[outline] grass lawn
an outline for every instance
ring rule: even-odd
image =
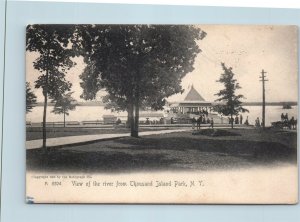
[[[125,128],[92,128],[70,127],[65,127],[67,128],[59,127],[48,127],[47,130],[47,138],[52,138],[70,136],[85,135],[98,134],[125,133],[129,133],[131,129]],[[26,127],[26,139],[27,141],[31,140],[42,139],[42,127],[31,127],[33,128],[28,127],[27,129]],[[161,130],[165,130],[170,128],[164,127],[156,127],[150,128],[152,127],[149,127],[145,128],[140,128],[140,132],[146,131]]]
[[[144,171],[147,170],[204,170],[227,169],[237,169],[261,166],[273,166],[285,164],[296,164],[297,140],[297,133],[269,129],[265,131],[257,129],[235,129],[213,130],[209,130],[193,131],[147,136],[140,138],[124,138],[100,142],[84,145],[50,150],[47,155],[43,155],[41,150],[27,150],[27,168],[30,170],[38,170],[56,172],[107,172],[111,173]]]

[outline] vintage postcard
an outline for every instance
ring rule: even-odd
[[[297,129],[298,111],[298,27],[273,25],[139,25],[51,25],[31,24],[26,29],[26,203],[147,203],[170,204],[294,204],[298,202]]]

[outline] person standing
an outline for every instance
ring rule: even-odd
[[[237,115],[235,118],[235,124],[239,124],[239,119]]]
[[[260,127],[260,121],[259,117],[257,117],[255,125],[257,126],[255,127]]]
[[[206,106],[205,114],[207,118],[208,116],[208,108]]]
[[[285,118],[286,121],[288,122],[289,121],[288,114],[289,113],[286,113]]]
[[[213,129],[214,127],[214,122],[213,118],[211,118],[210,123],[211,128]]]
[[[243,122],[243,117],[241,113],[240,115],[240,124],[244,123]]]
[[[200,115],[197,120],[197,130],[200,130],[202,120],[202,116]]]
[[[248,126],[249,124],[248,117],[248,115],[244,124]]]
[[[281,122],[284,122],[285,117],[283,113],[281,115]]]
[[[210,124],[210,120],[208,116],[207,119],[207,124]]]
[[[293,116],[289,122],[289,129],[294,129],[295,121],[294,117]]]
[[[196,122],[197,122],[194,116],[192,119],[192,129],[196,128],[195,127]]]

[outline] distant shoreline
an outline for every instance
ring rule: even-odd
[[[266,102],[266,106],[280,106],[287,105],[294,106],[298,105],[298,102],[294,102],[288,101],[286,102]],[[262,102],[246,102],[242,104],[245,106],[261,106],[262,104]]]
[[[296,106],[298,105],[298,102],[294,101],[288,101],[286,102],[266,102],[266,106],[281,106],[285,105]],[[76,106],[104,106],[105,104],[101,102],[80,102],[76,104],[78,105]],[[262,102],[245,102],[241,105],[246,106],[261,106],[262,104]],[[43,106],[44,104],[42,102],[38,102],[35,106]],[[48,106],[52,106],[55,104],[51,103],[48,103]]]

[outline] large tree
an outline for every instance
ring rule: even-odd
[[[30,86],[30,83],[28,82],[26,82],[26,113],[31,112],[32,109],[36,103],[37,100],[35,99],[37,98],[33,91],[32,90]]]
[[[35,52],[38,56],[33,65],[40,73],[35,83],[35,88],[41,88],[43,93],[44,99],[43,122],[43,148],[46,152],[46,118],[48,98],[54,99],[59,97],[71,89],[71,83],[65,79],[66,71],[72,67],[74,63],[71,59],[74,54],[70,47],[70,40],[73,36],[74,30],[74,26],[50,25],[28,25],[26,35],[26,50],[30,52]]]
[[[220,78],[220,79],[216,81],[224,84],[224,89],[220,90],[216,95],[219,97],[216,101],[222,102],[223,103],[217,106],[217,111],[222,114],[226,116],[230,116],[231,120],[231,126],[233,129],[233,116],[237,115],[241,112],[248,112],[248,110],[242,107],[242,102],[239,100],[245,98],[244,96],[240,94],[236,95],[236,90],[241,89],[241,87],[237,81],[234,77],[234,74],[231,67],[228,68],[224,63],[221,63],[221,64],[223,71]]]
[[[69,92],[65,94],[64,94],[57,98],[52,100],[52,103],[54,103],[54,106],[52,112],[56,114],[63,114],[63,116],[64,128],[66,125],[66,114],[67,116],[69,115],[69,111],[74,110],[76,107],[76,101],[72,96],[73,92]]]
[[[108,93],[110,101],[121,110],[126,110],[130,118],[131,136],[138,137],[139,115],[139,109],[143,104],[153,109],[162,109],[165,103],[165,98],[177,93],[182,92],[181,81],[186,74],[192,71],[195,58],[200,51],[198,45],[198,41],[204,38],[206,33],[194,26],[182,25],[88,25],[78,27],[79,45],[87,65],[81,77],[82,81],[81,85],[83,89],[83,93],[82,97],[86,99],[94,99],[98,91],[104,88]]]

